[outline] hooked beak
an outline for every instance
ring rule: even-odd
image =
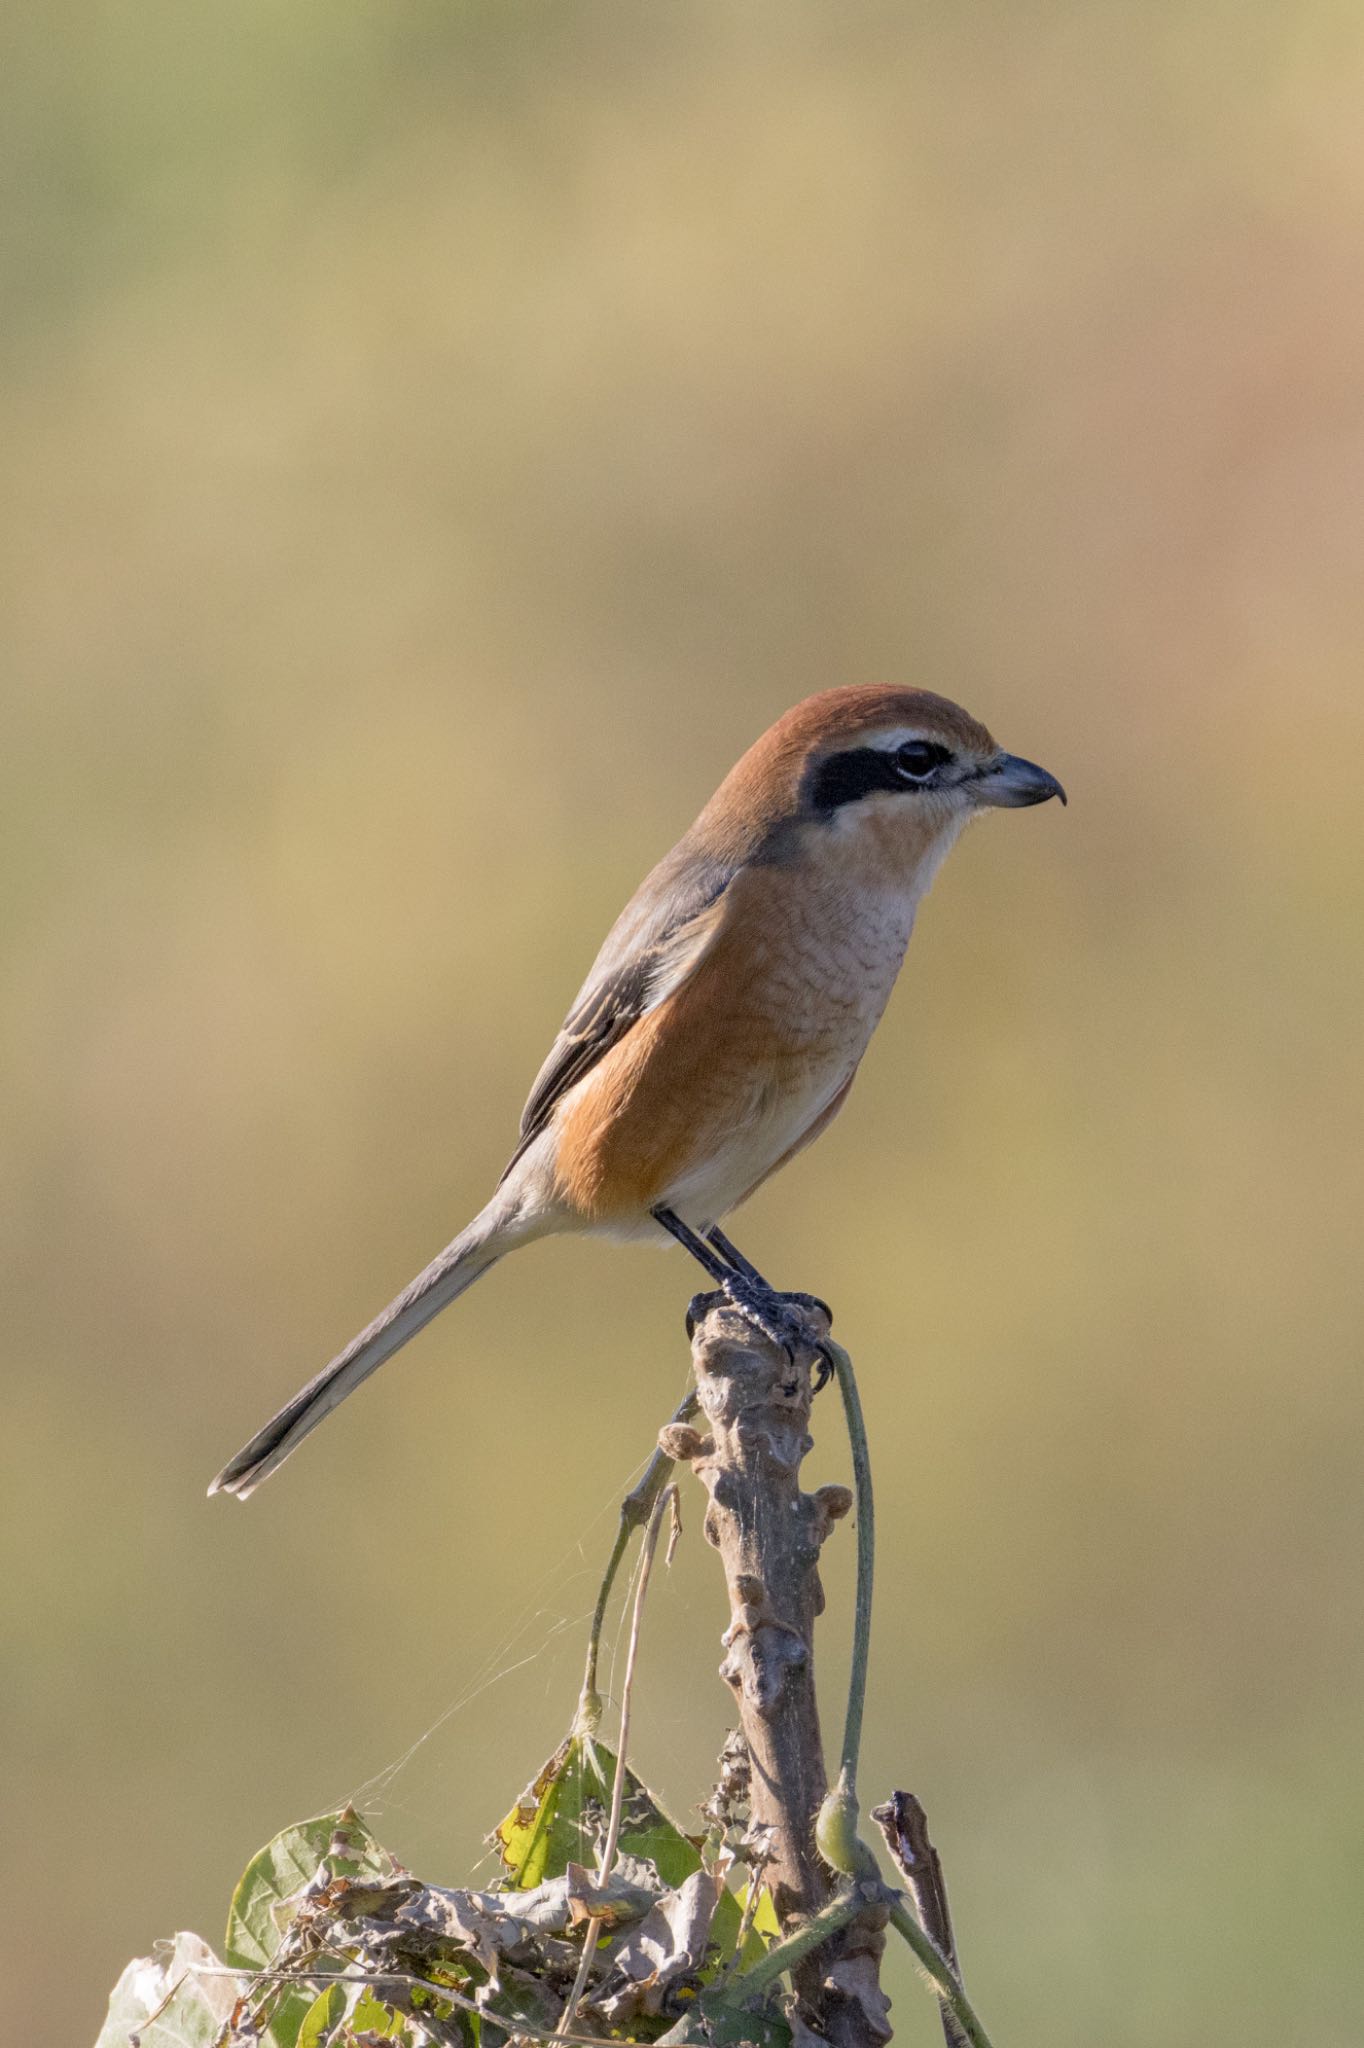
[[[990,807],[1013,808],[1032,806],[1056,797],[1065,805],[1067,801],[1065,790],[1057,779],[1037,764],[1009,754],[1002,754],[981,771],[974,784],[977,802]]]

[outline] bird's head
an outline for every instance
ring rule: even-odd
[[[1066,796],[1060,782],[1043,768],[1003,750],[986,728],[953,702],[926,690],[872,686],[834,689],[806,699],[778,720],[737,764],[702,817],[716,833],[744,836],[751,851],[760,843],[769,858],[784,858],[797,850],[860,853],[901,873],[937,864],[966,822],[987,808],[1019,808]]]

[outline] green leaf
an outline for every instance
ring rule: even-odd
[[[735,1947],[741,1922],[742,1904],[735,1894],[726,1889],[721,1892],[710,1927],[710,1941],[719,1950],[720,1960],[726,1959]]]
[[[409,2024],[405,2016],[377,1998],[368,1988],[335,1984],[319,1995],[306,2012],[296,2038],[296,2048],[332,2048],[342,2023],[346,2023],[346,2041],[355,2033],[367,2033],[400,2042],[410,2041]]]
[[[408,2039],[408,2023],[405,2016],[380,2000],[366,1988],[361,1990],[360,1995],[349,2017],[350,2030],[357,2033],[369,2033],[402,2041]]]
[[[252,1859],[238,1884],[230,1908],[225,1948],[229,1964],[248,1973],[268,1968],[276,1956],[302,1893],[324,1865],[331,1876],[385,1882],[399,1869],[394,1858],[376,1842],[350,1808],[316,1817],[285,1830]],[[298,2048],[304,2024],[313,2018],[319,2003],[317,1979],[334,1973],[342,1964],[325,1954],[315,1958],[310,1978],[260,1987],[260,2003],[268,2023],[263,2038],[273,2048]]]
[[[482,2014],[477,2023],[480,2048],[502,2048],[502,2044],[516,2038],[526,2040],[516,2022],[538,2023],[549,2037],[562,2012],[562,2000],[554,1995],[537,1978],[521,1969],[505,1968],[497,1991],[485,1993],[480,2000]]]
[[[325,2048],[346,2013],[347,1993],[345,1986],[336,1983],[319,1994],[305,2013],[297,2033],[296,2048]]]
[[[739,2012],[716,2015],[710,2021],[709,2040],[720,2048],[790,2048],[792,2036],[790,2026],[776,2016]]]
[[[527,1889],[564,1874],[570,1861],[594,1866],[611,1799],[617,1759],[609,1748],[593,1739],[574,1735],[556,1751],[494,1833],[508,1878],[514,1889]],[[675,1887],[700,1866],[699,1848],[665,1813],[643,1782],[627,1768],[620,1846],[622,1854],[652,1861],[667,1888]]]
[[[211,2048],[230,2014],[241,1986],[232,1977],[216,1974],[222,1965],[198,1935],[182,1933],[170,1944],[162,1944],[163,1953],[129,1963],[110,1997],[108,2014],[95,2048],[127,2048],[131,2036],[138,2035],[143,2048]]]
[[[395,1861],[372,1837],[350,1808],[311,1819],[283,1831],[250,1861],[234,1893],[229,1914],[225,1950],[228,1964],[247,1971],[267,1968],[277,1952],[290,1916],[290,1904],[326,1864],[333,1876],[387,1880],[398,1869]]]
[[[752,1937],[760,1937],[756,1952],[759,1956],[764,1952],[768,1942],[781,1939],[783,1930],[777,1917],[770,1890],[764,1886],[756,1908],[751,1933]],[[748,1889],[746,1886],[739,1895],[741,1906],[747,1903]]]
[[[709,1982],[717,1970],[731,1957],[737,1941],[748,1890],[745,1886],[737,1895],[729,1890],[722,1892],[711,1923],[710,1936],[713,1952],[702,1975]],[[740,1957],[740,1967],[748,1968],[764,1955],[770,1940],[780,1939],[781,1931],[769,1893],[765,1888],[759,1901],[753,1924],[748,1930]]]
[[[773,2014],[756,2014],[742,2010],[708,2010],[702,2002],[658,2040],[657,2048],[671,2048],[671,2044],[719,2044],[719,2048],[791,2048],[791,2029],[785,2021]]]
[[[753,1924],[755,1933],[775,1941],[782,1938],[783,1931],[775,1910],[770,1892],[765,1891],[756,1911]]]

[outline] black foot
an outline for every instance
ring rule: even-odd
[[[789,1299],[737,1272],[721,1282],[722,1290],[732,1305],[749,1323],[772,1341],[782,1346],[793,1362],[801,1339],[807,1334],[804,1317],[798,1310],[793,1314]]]
[[[738,1275],[730,1275],[722,1280],[718,1289],[739,1314],[770,1341],[782,1346],[793,1363],[800,1350],[814,1346],[820,1355],[815,1370],[816,1391],[826,1383],[832,1369],[820,1346],[820,1330],[815,1320],[817,1315],[832,1320],[828,1307],[816,1297],[801,1293],[782,1293],[760,1284],[751,1283]],[[688,1337],[692,1337],[697,1322],[714,1296],[698,1295],[689,1306],[686,1323]]]
[[[804,1293],[779,1293],[716,1226],[701,1237],[664,1205],[653,1210],[654,1219],[695,1258],[734,1307],[768,1339],[781,1345],[793,1362],[799,1346],[814,1343],[820,1355],[813,1383],[817,1392],[827,1383],[833,1368],[818,1333],[810,1328],[812,1314],[820,1314],[831,1327],[832,1311],[820,1298]],[[687,1309],[686,1328],[691,1339],[705,1296],[697,1295]]]

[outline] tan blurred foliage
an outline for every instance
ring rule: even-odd
[[[1360,1554],[1364,648],[1364,15],[1342,4],[923,8],[690,0],[659,7],[366,0],[83,8],[15,0],[5,27],[5,476],[3,1173],[7,1930],[22,1952],[15,2037],[90,2037],[121,1961],[179,1924],[217,1937],[229,1884],[261,1838],[380,1776],[376,1826],[433,1880],[465,1876],[484,1830],[562,1729],[612,1503],[682,1384],[682,1259],[560,1244],[505,1266],[329,1426],[245,1512],[202,1496],[221,1460],[470,1213],[503,1160],[525,1087],[607,919],[758,729],[811,688],[887,676],[943,688],[1068,782],[1072,808],[992,820],[953,858],[922,920],[906,978],[843,1120],[744,1220],[743,1241],[777,1277],[827,1294],[859,1362],[879,1454],[883,1570],[865,1789],[916,1788],[945,1853],[969,1982],[1008,2048],[1357,2042],[1361,1966]],[[693,1527],[650,1626],[638,1763],[678,1807],[703,1794],[724,1722],[718,1576]],[[825,1682],[840,1675],[851,1544],[832,1568]],[[930,2042],[937,2019],[906,1974],[893,1982],[902,2039]],[[841,1471],[837,1416],[826,1408],[817,1460]]]

